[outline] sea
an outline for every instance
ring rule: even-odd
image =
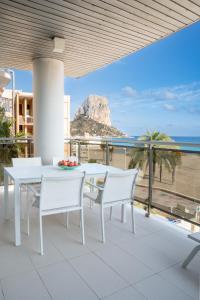
[[[199,144],[200,146],[200,136],[171,136],[172,140],[176,142],[182,143],[186,143]],[[180,149],[185,151],[189,151],[196,152],[196,151],[200,152],[200,147],[193,147],[192,145],[188,146],[182,145],[184,146],[180,146]],[[122,142],[126,139],[126,141],[130,138],[130,141],[133,142],[133,141],[138,139],[140,137],[138,136],[131,136],[131,137],[123,138],[119,138],[119,143],[116,144],[123,145],[128,145]]]
[[[196,144],[200,144],[200,136],[192,136],[194,137],[190,136],[171,136],[172,139],[176,142],[183,142]],[[180,148],[183,150],[196,151],[200,152],[200,147],[196,148],[198,147],[191,147],[193,146],[187,147],[188,146],[184,146]]]

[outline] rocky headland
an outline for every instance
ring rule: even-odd
[[[95,95],[89,95],[86,99],[76,112],[74,120],[71,123],[71,136],[82,136],[87,137],[94,136],[92,137],[98,136],[111,137],[122,137],[126,135],[121,131],[111,125],[110,110],[108,100],[106,97]]]

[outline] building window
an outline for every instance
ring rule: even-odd
[[[19,105],[19,115],[23,115],[23,107],[21,103]]]

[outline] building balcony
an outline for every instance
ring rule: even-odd
[[[24,125],[25,123],[25,117],[21,115],[20,114],[18,119],[19,121],[19,125]]]
[[[33,117],[31,116],[24,116],[20,115],[19,118],[19,125],[33,125]]]
[[[29,125],[33,125],[33,117],[31,116],[26,116],[26,124]]]

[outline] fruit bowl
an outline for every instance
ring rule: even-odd
[[[73,170],[79,167],[79,165],[77,166],[66,166],[62,165],[58,167],[64,170]]]
[[[80,166],[80,164],[79,164],[75,161],[65,160],[60,161],[58,163],[58,167],[64,170],[73,170]]]

